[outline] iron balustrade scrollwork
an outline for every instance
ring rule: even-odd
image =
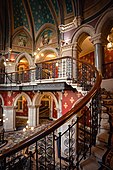
[[[55,121],[45,127],[38,132],[29,137],[11,148],[4,150],[3,151],[0,156],[0,170],[9,170],[13,168],[17,167],[25,169],[26,167],[30,170],[36,169],[41,170],[73,170],[76,168],[79,169],[80,162],[85,158],[90,155],[91,148],[96,142],[96,136],[98,132],[98,120],[100,112],[97,108],[100,106],[99,97],[99,93],[101,80],[101,76],[96,69],[92,66],[86,63],[79,61],[76,62],[81,62],[81,65],[77,64],[78,68],[77,76],[75,82],[78,82],[78,86],[83,86],[83,90],[87,90],[87,94],[78,102],[74,105],[72,109]],[[42,79],[46,77],[43,74],[43,70],[46,71],[50,67],[49,71],[54,72],[51,75],[52,78],[59,78],[58,75],[66,77],[66,64],[65,59],[68,58],[73,61],[71,57],[59,58],[60,59],[50,60],[55,63],[50,66],[50,61],[42,62],[37,64],[35,75],[37,79]],[[62,68],[56,68],[56,63],[61,63]],[[74,73],[69,67],[69,72]],[[61,73],[61,70],[65,72]],[[82,66],[85,64],[87,66]],[[57,72],[61,69],[59,73]],[[25,162],[22,164],[23,160]],[[73,77],[70,78],[73,79]]]

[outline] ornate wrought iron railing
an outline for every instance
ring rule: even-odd
[[[101,80],[101,76],[94,67],[90,65],[83,62],[79,62],[76,63],[78,67],[77,71],[78,75],[73,73],[73,68],[72,70],[69,64],[74,65],[75,60],[68,56],[69,63],[67,63],[66,57],[60,60],[58,64],[63,65],[58,69],[62,69],[57,72],[56,69],[53,69],[55,66],[54,62],[58,62],[59,59],[52,61],[52,71],[50,72],[51,78],[56,78],[56,74],[60,78],[73,79],[75,84],[76,81],[80,87],[81,85],[84,89],[88,91],[87,95],[82,98],[73,108],[64,115],[43,129],[31,136],[14,146],[6,150],[2,150],[0,157],[0,169],[2,170],[24,169],[31,170],[35,169],[42,170],[55,169],[61,170],[65,169],[70,170],[79,169],[80,162],[84,159],[91,154],[91,147],[96,144],[96,136],[98,132],[99,123],[98,118],[99,120],[100,108],[100,92],[99,92]],[[47,63],[37,63],[37,79],[43,79],[42,71],[42,67],[44,69],[50,68],[49,61]],[[67,66],[66,68],[64,65],[64,61]],[[44,67],[43,64],[47,64]]]
[[[95,76],[95,75],[91,70],[91,68],[87,65],[85,65],[82,63],[77,64],[76,60],[71,57],[64,57],[60,58],[57,58],[53,60],[45,61],[38,63],[36,63],[36,67],[32,69],[20,71],[18,71],[7,73],[0,73],[0,84],[12,84],[12,85],[16,83],[17,84],[25,83],[30,82],[35,82],[43,80],[50,80],[48,81],[55,80],[59,81],[64,80],[72,80],[81,86],[87,89],[88,87],[92,86],[92,82]],[[94,74],[93,76],[91,75]]]

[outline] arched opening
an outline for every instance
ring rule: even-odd
[[[58,118],[59,116],[59,107],[60,107],[56,96],[52,93],[50,92],[40,92],[36,93],[33,99],[33,101],[32,106],[35,107],[37,121],[36,125],[37,123],[37,125],[49,122],[52,120],[54,120]]]
[[[16,114],[15,121],[15,126],[16,130],[23,129],[28,123],[28,109],[26,97],[23,95],[21,95],[18,99],[16,103],[16,109],[15,116]]]
[[[82,33],[80,29],[81,35],[78,31],[77,36],[77,38],[75,44],[77,44],[76,48],[77,52],[76,54],[75,52],[76,57],[75,55],[76,59],[79,59],[88,63],[92,65],[95,65],[94,47],[94,46],[91,41],[91,36],[93,35],[90,35],[90,31],[86,29],[85,31],[87,32],[84,32],[84,29]],[[87,67],[84,67],[83,69],[82,63],[80,63],[75,65],[75,70],[77,70],[77,77],[78,81],[81,80],[82,73],[81,70],[85,69],[86,74],[84,76],[85,80],[87,76],[87,78],[90,82],[90,71],[87,71]]]
[[[18,73],[17,76],[17,82],[24,82],[22,81],[27,82],[29,79],[29,73],[28,68],[29,70],[29,65],[28,61],[24,55],[23,57],[21,57],[17,65],[17,69],[16,67]]]
[[[104,71],[104,76],[103,74],[104,79],[112,79],[113,77],[113,28],[112,28],[109,33],[107,37],[108,44],[105,46],[104,51],[105,52],[104,59],[103,69]]]
[[[48,94],[44,94],[41,99],[40,103],[39,112],[39,124],[44,124],[50,122],[52,120],[57,118],[57,111],[56,107],[55,102],[52,96]]]
[[[42,50],[37,53],[36,52],[34,53],[35,57],[35,63],[43,61],[52,60],[50,59],[55,59],[56,58],[58,54],[57,54],[56,50],[50,49],[44,49],[46,50]]]
[[[91,42],[91,36],[87,30],[85,31],[87,32],[82,32],[81,35],[78,36],[77,42],[78,46],[80,49],[79,51],[78,49],[78,58],[86,61],[91,64],[94,64],[94,46]]]
[[[56,77],[58,76],[58,66],[54,63],[51,61],[47,61],[50,60],[57,58],[58,54],[57,54],[56,50],[52,49],[47,49],[40,51],[41,52],[35,54],[35,62],[37,66],[38,70],[37,72],[39,72],[40,69],[41,71],[42,77],[40,77],[46,79]],[[39,62],[43,62],[43,63],[39,65],[37,63]]]
[[[86,34],[83,41],[81,43],[81,53],[79,54],[79,58],[81,58],[81,59],[86,61],[91,64],[94,65],[94,46],[91,42],[90,39],[91,37],[90,36]]]

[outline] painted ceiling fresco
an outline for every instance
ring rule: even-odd
[[[36,33],[41,27],[41,26],[47,23],[55,24],[55,19],[52,12],[50,5],[49,6],[46,0],[28,0],[29,3],[31,14],[33,21]],[[30,30],[29,20],[27,14],[26,9],[25,11],[24,5],[22,1],[23,0],[14,0],[12,1],[13,7],[14,23],[14,29],[19,28],[17,27],[23,26]],[[52,0],[51,3],[52,7],[54,10],[56,16],[58,17],[59,15],[59,5],[57,0]],[[73,10],[73,9],[72,5],[71,0],[66,0],[64,1],[66,5],[65,4],[67,14],[71,13]]]
[[[29,31],[29,26],[27,17],[25,11],[24,7],[22,3],[22,0],[17,1],[19,0],[13,0],[13,7],[14,21],[14,28],[20,27],[21,26],[25,26]]]
[[[37,0],[39,1],[35,0],[30,0],[30,4],[32,12],[33,18],[34,18],[35,30],[38,31],[41,26],[45,23],[50,23],[54,24],[54,20],[52,15],[49,9],[48,5],[47,5],[45,0],[41,1],[43,0]]]

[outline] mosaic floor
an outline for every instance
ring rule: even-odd
[[[10,132],[5,132],[4,136],[4,140],[8,141],[7,142],[4,146],[3,144],[3,147],[0,148],[0,153],[2,153],[6,150],[12,147],[25,139],[26,139],[32,135],[43,129],[50,124],[51,124],[51,121],[46,122],[48,123],[35,127],[32,131],[31,128],[29,128],[25,131],[21,130]]]

